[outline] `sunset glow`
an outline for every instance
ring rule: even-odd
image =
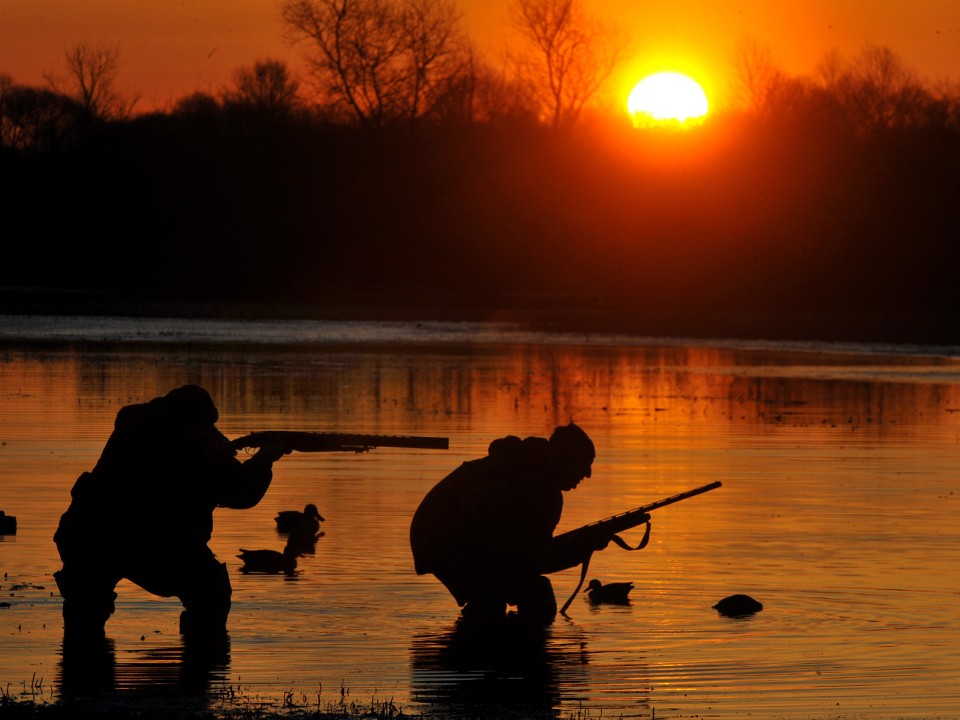
[[[643,125],[665,123],[679,123],[683,125],[700,121],[707,114],[709,107],[707,97],[698,83],[684,75],[672,72],[663,72],[646,77],[637,84],[630,93],[627,102],[627,108],[636,125]]]
[[[7,74],[18,84],[44,87],[48,74],[64,74],[63,57],[65,49],[79,42],[102,43],[121,52],[117,88],[125,97],[138,97],[137,112],[163,110],[196,90],[215,94],[229,82],[234,70],[260,59],[278,59],[306,77],[302,48],[288,43],[276,3],[243,0],[233,3],[171,3],[152,0],[136,3],[118,3],[112,0],[88,0],[80,4],[52,0],[12,0],[4,4],[0,36],[0,75]],[[925,0],[921,3],[864,3],[859,0],[836,0],[830,3],[809,3],[792,0],[773,3],[750,0],[733,4],[704,0],[650,5],[622,0],[584,0],[587,12],[631,30],[632,52],[643,62],[677,59],[685,67],[707,68],[716,82],[730,72],[730,49],[737,36],[754,38],[767,45],[788,75],[812,75],[826,54],[835,51],[846,57],[856,54],[867,42],[889,45],[924,77],[955,79],[957,72],[956,28],[960,26],[960,4],[953,0]],[[464,32],[493,61],[509,48],[503,46],[510,38],[505,24],[510,0],[489,0],[485,2],[456,2],[462,15]],[[706,88],[713,106],[724,102],[719,88]]]

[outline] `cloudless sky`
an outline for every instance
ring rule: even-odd
[[[715,97],[721,96],[729,82],[731,49],[739,37],[748,37],[767,45],[775,57],[790,74],[809,74],[828,51],[835,48],[850,58],[867,43],[888,46],[922,77],[932,81],[960,82],[960,0],[658,0],[583,0],[592,13],[615,21],[631,34],[632,52],[612,88],[624,102],[630,86],[650,71],[670,69],[690,73]],[[139,95],[138,109],[168,108],[178,99],[198,89],[215,94],[228,85],[233,69],[266,57],[284,60],[295,70],[300,70],[302,52],[284,42],[278,0],[0,0],[0,71],[22,84],[44,86],[44,71],[64,75],[63,51],[75,42],[100,43],[120,49],[119,89],[126,95]],[[467,30],[480,49],[498,56],[506,36],[506,0],[459,0]]]

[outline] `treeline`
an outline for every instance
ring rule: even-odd
[[[644,313],[784,313],[955,316],[960,292],[954,276],[960,260],[960,119],[958,97],[925,88],[904,74],[864,73],[863,60],[835,68],[830,81],[786,77],[755,52],[752,68],[764,67],[741,111],[715,114],[698,130],[638,129],[623,119],[583,113],[576,123],[559,127],[541,112],[417,115],[396,122],[361,123],[273,90],[291,85],[281,63],[256,63],[223,96],[191,95],[166,112],[103,118],[63,93],[7,83],[0,95],[0,156],[7,254],[0,286],[70,288],[141,300],[242,301],[295,305],[306,311],[365,304],[388,312],[401,306],[484,313],[505,309],[572,310],[602,318]]]

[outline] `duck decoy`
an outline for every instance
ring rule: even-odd
[[[282,551],[266,549],[254,550],[241,549],[237,557],[244,563],[239,572],[246,573],[278,574],[283,573],[289,575],[293,574],[297,566],[298,560],[298,554],[292,545],[287,544]]]
[[[735,594],[724,598],[713,606],[720,614],[730,617],[744,617],[758,612],[763,609],[763,604],[746,594]]]
[[[15,535],[17,530],[17,520],[15,516],[6,515],[4,511],[0,510],[0,535]]]
[[[629,604],[629,594],[634,587],[633,582],[617,582],[602,584],[598,579],[593,579],[589,582],[585,592],[592,603]]]
[[[311,503],[306,505],[303,511],[288,510],[278,512],[275,518],[278,532],[290,534],[294,533],[309,536],[315,534],[319,531],[320,525],[325,519],[321,516],[316,505]]]

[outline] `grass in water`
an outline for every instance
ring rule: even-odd
[[[302,692],[285,691],[279,701],[261,698],[238,685],[225,685],[211,692],[205,699],[172,695],[168,697],[141,697],[111,693],[98,697],[88,697],[54,700],[50,689],[34,676],[30,683],[24,682],[20,688],[0,687],[0,719],[9,720],[145,720],[177,718],[188,720],[395,720],[423,717],[406,713],[391,700],[381,701],[374,698],[365,704],[350,699],[348,688],[341,686],[338,700],[323,700],[320,690],[314,698]]]
[[[168,720],[173,717],[182,720],[408,720],[474,720],[477,716],[473,713],[463,714],[444,712],[434,714],[408,713],[390,701],[372,701],[369,705],[352,702],[343,708],[328,705],[321,708],[302,705],[299,698],[285,697],[281,704],[252,702],[248,705],[211,707],[204,709],[173,707],[164,703],[141,704],[128,701],[116,700],[111,702],[88,700],[75,700],[68,702],[49,702],[15,699],[4,695],[0,700],[0,717],[4,720]],[[541,717],[519,712],[512,718],[507,717],[502,720],[559,720],[556,714],[544,712]],[[579,711],[568,716],[568,720],[589,720],[589,713]]]
[[[448,709],[427,713],[409,713],[390,700],[371,699],[367,702],[352,701],[349,689],[341,685],[338,699],[325,701],[320,690],[313,697],[299,691],[287,690],[279,701],[262,698],[238,685],[225,685],[209,694],[206,701],[182,697],[156,698],[119,697],[115,694],[108,697],[73,698],[69,700],[53,700],[51,691],[35,678],[31,684],[24,683],[21,692],[14,696],[9,686],[0,689],[0,720],[168,720],[173,717],[182,720],[477,720],[476,709],[461,714]],[[582,707],[562,718],[550,710],[535,714],[519,711],[512,717],[498,713],[498,720],[591,720],[591,713]]]

